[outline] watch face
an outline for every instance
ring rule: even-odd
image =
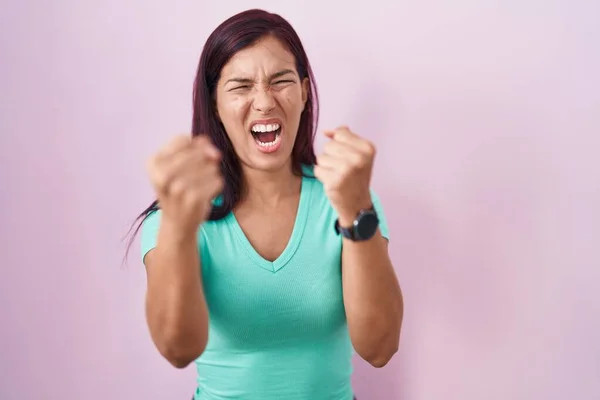
[[[379,224],[379,220],[375,212],[366,212],[362,214],[356,226],[356,230],[357,236],[361,239],[365,240],[370,238],[374,235],[377,230]]]

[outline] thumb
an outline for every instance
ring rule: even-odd
[[[221,157],[221,153],[217,147],[216,147],[208,136],[204,134],[193,137],[193,144],[199,148],[203,149],[204,154],[208,156],[211,160],[218,161]]]

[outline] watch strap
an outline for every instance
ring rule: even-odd
[[[341,226],[337,218],[335,222],[334,227],[336,234],[340,234],[344,237],[353,241],[359,240],[357,233],[357,227],[359,223],[361,215],[367,212],[376,212],[373,205],[369,208],[365,209],[361,209],[354,220],[353,224],[349,227],[345,227]]]

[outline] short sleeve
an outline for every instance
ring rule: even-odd
[[[377,213],[379,220],[379,226],[382,236],[389,241],[389,230],[386,216],[382,205],[378,195],[371,189],[371,196],[375,210]]]
[[[141,228],[141,236],[140,240],[141,244],[141,253],[142,261],[144,261],[145,257],[149,251],[156,247],[161,217],[161,209],[154,211],[147,215],[147,216],[143,222]]]
[[[148,252],[156,247],[159,233],[160,224],[161,222],[162,210],[159,209],[151,212],[145,219],[142,224],[140,232],[141,257],[143,262]],[[198,249],[204,252],[208,251],[206,250],[207,244],[204,229],[199,227],[197,234],[197,241]]]

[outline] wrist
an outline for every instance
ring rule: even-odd
[[[159,240],[164,243],[167,243],[171,245],[183,245],[191,243],[196,243],[198,229],[199,225],[182,224],[178,221],[168,218],[162,217],[159,233]]]
[[[358,203],[358,206],[353,207],[346,210],[342,210],[338,213],[338,217],[339,225],[343,227],[347,228],[351,227],[359,214],[361,210],[365,210],[372,209],[373,205],[372,201],[369,199]]]
[[[354,221],[359,212],[357,212],[353,214],[340,214],[338,218],[339,225],[342,227],[347,228],[351,227],[354,223]]]

